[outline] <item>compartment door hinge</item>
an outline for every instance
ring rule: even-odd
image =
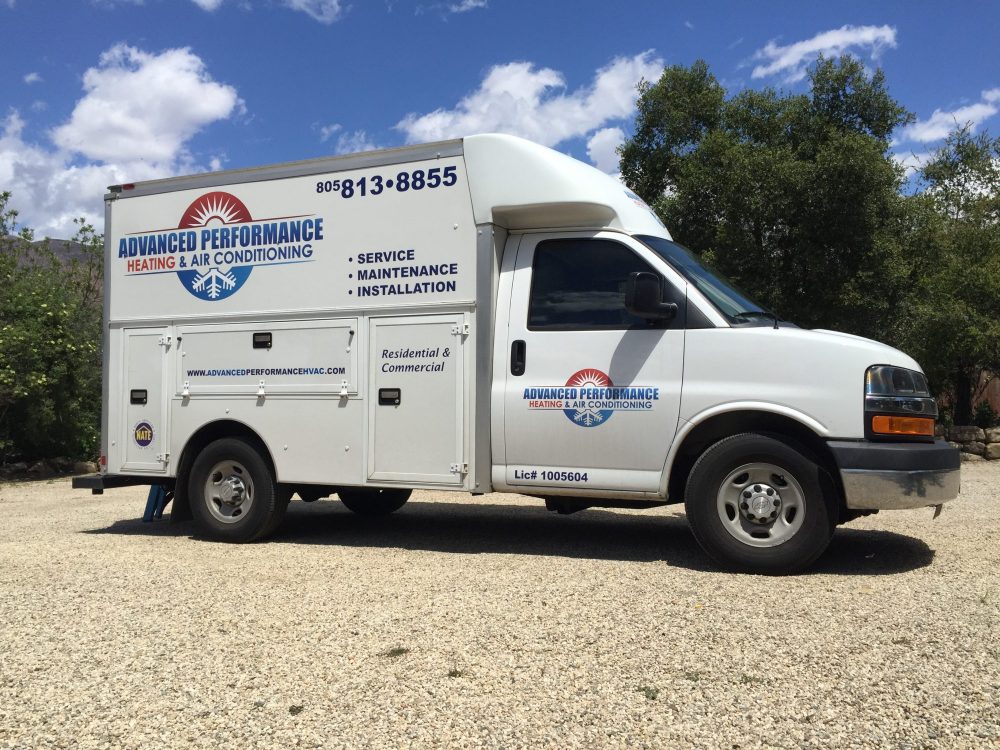
[[[450,473],[464,475],[469,473],[468,463],[454,463],[450,465]]]
[[[172,339],[170,335],[164,335],[159,338],[158,344],[166,349],[171,346]]]
[[[459,336],[466,336],[470,335],[470,327],[469,323],[460,323],[452,326],[452,335]]]
[[[156,460],[164,464],[168,464],[170,459],[170,452],[166,452],[157,455]]]

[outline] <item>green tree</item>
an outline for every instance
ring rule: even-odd
[[[101,395],[100,337],[101,333],[102,237],[81,219],[74,240],[79,249],[71,260],[57,256],[46,242],[35,243],[31,229],[17,227],[17,211],[9,208],[10,192],[0,193],[0,460],[62,456],[89,457],[96,455]]]
[[[626,183],[654,207],[676,238],[725,274],[751,296],[781,316],[808,327],[829,327],[874,337],[890,337],[894,311],[907,295],[910,282],[898,231],[906,221],[906,203],[899,194],[903,173],[888,154],[892,131],[913,117],[888,95],[881,71],[868,75],[861,63],[851,57],[821,58],[809,70],[810,91],[806,94],[784,94],[771,89],[743,91],[730,98],[703,62],[666,68],[657,83],[641,83],[635,135],[621,147],[621,167]]]
[[[905,340],[907,348],[920,359],[937,389],[951,392],[956,424],[972,424],[974,403],[988,377],[1000,372],[1000,140],[984,133],[974,137],[966,126],[951,134],[944,145],[922,169],[923,191],[910,199],[911,227],[920,227],[906,242],[912,262],[920,268],[911,296]]]

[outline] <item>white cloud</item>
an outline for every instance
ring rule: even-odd
[[[342,12],[342,5],[341,0],[283,0],[284,5],[294,10],[305,12],[309,16],[322,23],[330,24],[339,19]]]
[[[687,29],[692,30],[696,27],[694,25],[692,22],[685,20],[684,25]]]
[[[165,169],[143,164],[73,164],[69,155],[26,142],[23,137],[25,123],[17,112],[11,112],[3,123],[0,133],[0,183],[13,192],[13,204],[21,211],[20,221],[25,225],[34,227],[38,235],[68,238],[74,231],[73,219],[83,216],[98,227],[102,222],[102,197],[108,185],[131,180],[149,179],[169,175]]]
[[[40,234],[66,238],[74,231],[72,219],[83,215],[99,227],[103,219],[102,197],[108,184],[157,178],[202,169],[184,145],[197,131],[240,110],[242,106],[234,88],[212,81],[201,60],[187,49],[174,49],[156,55],[119,44],[102,55],[98,66],[84,74],[84,92],[68,121],[50,133],[54,146],[34,141],[27,136],[27,124],[17,111],[10,112],[0,124],[0,185],[11,190],[25,225],[34,226]]]
[[[23,77],[24,83],[30,85],[30,84],[39,83],[43,81],[42,77],[39,73],[35,72],[30,72]]]
[[[592,135],[587,144],[587,152],[589,157],[598,169],[610,174],[615,174],[619,172],[620,162],[620,157],[616,151],[617,147],[624,142],[625,134],[621,128],[615,127],[601,129]]]
[[[345,132],[338,137],[335,149],[336,154],[344,154],[375,150],[380,148],[369,136],[364,130],[356,130],[349,133]]]
[[[333,123],[328,125],[319,126],[320,142],[325,142],[339,133],[334,149],[335,154],[344,154],[375,150],[382,147],[375,143],[364,130],[356,130],[352,132],[345,132],[342,125],[338,123]]]
[[[598,70],[591,85],[567,93],[563,74],[548,68],[538,69],[530,62],[518,62],[499,65],[491,68],[477,90],[467,95],[452,109],[439,109],[423,115],[410,113],[394,127],[405,134],[408,144],[452,138],[480,132],[502,132],[522,136],[551,147],[570,138],[583,136],[611,122],[631,116],[637,96],[636,85],[641,79],[656,80],[662,71],[663,62],[648,51],[630,58],[616,58],[607,66]]]
[[[336,123],[319,127],[320,137],[320,142],[325,142],[336,133],[342,130],[342,126]]]
[[[448,5],[449,12],[454,13],[464,13],[476,9],[489,7],[487,0],[461,0],[461,2]]]
[[[877,59],[883,48],[896,48],[896,28],[889,26],[858,26],[846,25],[839,28],[818,33],[814,37],[784,46],[779,45],[773,40],[753,54],[753,59],[761,61],[752,71],[752,79],[781,75],[786,83],[793,83],[805,78],[807,66],[820,54],[831,56],[842,55],[855,49],[866,50],[872,59]]]
[[[342,16],[344,9],[342,0],[279,0],[282,5],[292,10],[303,12],[321,23],[330,24],[338,20]],[[192,0],[192,2],[204,11],[213,12],[220,8],[227,0]],[[96,4],[108,6],[125,3],[135,5],[144,5],[146,0],[90,0]],[[461,5],[469,5],[476,8],[480,2],[484,7],[487,0],[462,0]],[[243,2],[244,8],[251,8],[251,2]]]
[[[923,168],[926,163],[935,155],[930,151],[922,151],[920,152],[910,152],[906,153],[898,152],[892,154],[892,158],[895,163],[904,168],[907,179]]]
[[[101,55],[99,66],[86,71],[83,78],[86,95],[78,101],[68,122],[52,131],[54,143],[65,150],[78,152],[89,158],[103,160],[143,160],[155,163],[168,163],[176,159],[185,141],[206,125],[229,116],[243,107],[234,87],[214,82],[206,72],[203,61],[187,48],[167,50],[159,54],[146,53],[136,48],[118,44]]]
[[[901,130],[898,138],[898,142],[910,142],[927,143],[944,139],[951,132],[967,125],[972,133],[984,121],[1000,111],[1000,87],[981,92],[981,101],[949,111],[936,109],[929,118],[912,123]]]

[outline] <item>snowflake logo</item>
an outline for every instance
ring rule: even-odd
[[[213,224],[226,224],[252,222],[253,218],[246,206],[240,199],[229,193],[221,191],[214,191],[201,196],[192,203],[184,213],[179,224],[180,229],[205,227]],[[232,295],[240,288],[249,276],[253,265],[228,268],[224,267],[212,267],[202,271],[193,269],[178,271],[178,276],[184,285],[194,296],[207,301],[219,301]]]
[[[237,281],[235,275],[231,272],[222,272],[217,268],[213,268],[208,271],[197,276],[192,283],[192,289],[197,292],[202,292],[207,295],[209,299],[217,299],[225,291],[230,290],[234,290]]]
[[[577,425],[585,427],[595,427],[605,422],[613,413],[613,409],[577,408],[563,409],[566,416]],[[567,381],[566,386],[578,388],[604,388],[611,387],[613,383],[607,374],[600,370],[589,368],[574,373]],[[592,400],[580,398],[580,401]]]

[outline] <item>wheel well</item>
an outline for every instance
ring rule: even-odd
[[[669,476],[667,497],[669,502],[683,502],[687,482],[690,472],[698,458],[708,447],[728,436],[745,432],[752,432],[779,436],[790,440],[820,466],[829,481],[824,483],[828,491],[835,492],[842,512],[846,510],[842,485],[838,468],[826,442],[808,427],[793,419],[779,414],[755,411],[736,411],[716,415],[699,424],[686,435],[674,459]]]
[[[267,463],[271,471],[275,472],[275,465],[269,449],[259,435],[245,424],[231,420],[221,420],[204,425],[189,438],[182,451],[177,470],[171,520],[187,520],[191,518],[186,478],[198,454],[208,445],[216,440],[224,438],[240,438],[257,448]]]

